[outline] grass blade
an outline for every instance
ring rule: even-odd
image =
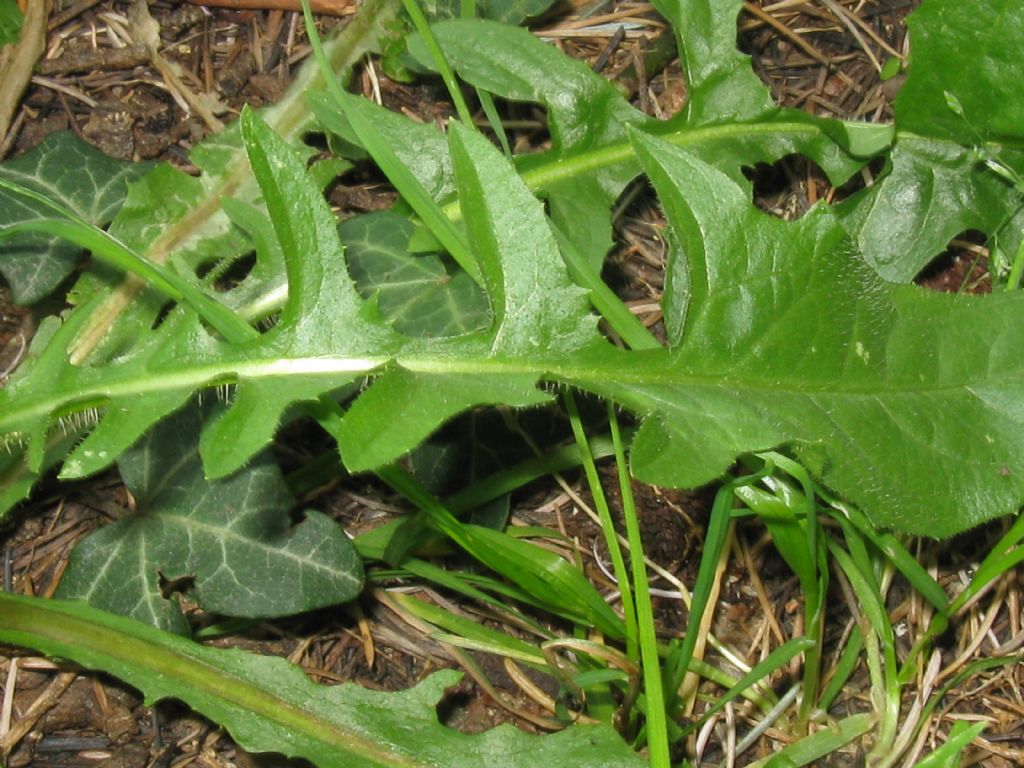
[[[647,705],[646,734],[651,766],[658,768],[670,766],[668,725],[662,671],[658,655],[656,630],[645,562],[643,545],[624,445],[614,409],[608,405],[608,416],[615,452],[625,524],[631,555],[632,581],[644,689]]]
[[[468,128],[473,126],[472,116],[455,76],[435,37],[432,33],[425,17],[416,0],[403,0],[403,4],[412,21],[415,28],[422,38],[441,76],[452,99],[460,119]]]
[[[817,760],[837,750],[866,733],[874,725],[875,715],[868,713],[861,713],[846,718],[803,739],[787,746],[773,755],[751,764],[748,768],[796,768],[812,764]]]
[[[402,468],[393,465],[376,471],[379,477],[425,512],[433,526],[447,535],[470,555],[522,588],[553,612],[587,626],[594,626],[611,637],[621,639],[625,637],[625,629],[622,621],[601,597],[582,573],[556,554],[494,530],[461,523],[413,477]]]

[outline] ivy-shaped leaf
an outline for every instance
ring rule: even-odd
[[[391,321],[396,330],[407,336],[441,337],[462,335],[487,327],[491,320],[487,298],[464,270],[449,270],[438,254],[410,254],[407,246],[416,228],[408,219],[390,211],[382,211],[355,217],[341,224],[339,233],[345,245],[348,269],[362,296],[375,299],[382,314]]]
[[[106,226],[120,210],[128,191],[128,183],[151,171],[150,163],[130,163],[108,157],[71,133],[56,133],[48,135],[39,146],[21,156],[0,165],[0,177],[41,193],[97,226]],[[46,296],[69,275],[83,254],[78,247],[65,241],[40,235],[24,235],[0,245],[0,271],[9,283],[14,301],[19,304],[31,304]],[[0,187],[0,227],[51,215],[52,211],[32,200]]]
[[[121,476],[136,502],[135,512],[92,533],[74,549],[56,596],[84,600],[98,608],[123,615],[181,634],[189,633],[189,625],[175,600],[164,597],[163,589],[176,585],[202,608],[219,614],[244,617],[269,617],[293,614],[352,600],[362,588],[362,566],[350,540],[336,523],[316,511],[305,511],[303,521],[293,527],[288,512],[293,502],[277,466],[269,456],[260,457],[238,473],[216,481],[205,480],[197,449],[198,434],[211,409],[192,407],[162,422],[117,461]]]

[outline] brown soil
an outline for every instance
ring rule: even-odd
[[[0,719],[0,755],[8,766],[251,766],[265,763],[239,749],[215,726],[172,703],[146,708],[138,695],[110,679],[9,649],[0,649],[0,687],[11,703]],[[0,156],[23,153],[52,131],[72,130],[113,156],[187,164],[186,151],[211,128],[173,98],[143,52],[114,42],[127,2],[66,2],[53,19],[48,55],[8,136],[0,138]],[[878,60],[906,50],[903,19],[915,3],[908,0],[840,1],[843,23],[824,4],[749,3],[740,20],[740,46],[755,55],[755,66],[781,102],[821,114],[887,121],[898,82],[880,83],[868,54],[846,25],[856,18],[877,35],[867,46]],[[439,667],[459,664],[459,653],[429,638],[410,618],[397,612],[381,585],[352,606],[255,626],[215,642],[286,656],[324,684],[347,680],[382,690],[404,689]],[[161,27],[164,52],[183,67],[189,87],[218,95],[228,107],[227,120],[245,104],[266,104],[277,98],[307,51],[298,17],[291,12],[211,9],[160,1],[149,4]],[[10,520],[0,539],[7,589],[40,596],[53,593],[74,543],[99,525],[123,514],[128,500],[114,473],[73,485],[45,487]],[[738,525],[715,613],[713,632],[743,658],[752,661],[801,631],[801,591],[757,522]],[[686,495],[642,487],[637,496],[647,554],[658,567],[656,607],[663,636],[680,636],[688,617],[677,584],[693,584],[712,490]],[[646,3],[618,1],[600,4],[599,16],[633,8],[638,31],[624,38],[553,34],[557,45],[623,85],[640,108],[659,117],[676,112],[686,92],[676,65],[636,67],[658,44],[655,16]],[[964,763],[999,767],[1024,764],[1024,735],[1020,669],[1012,666],[977,674],[952,690],[929,735],[940,744],[956,716],[990,720],[987,738],[976,742]],[[550,480],[522,489],[513,500],[514,523],[550,526],[574,542],[590,576],[609,592],[608,557],[597,526],[582,510],[590,497],[574,472],[562,487]],[[609,261],[623,293],[650,325],[658,324],[662,261],[657,207],[641,189],[618,220],[619,247]],[[495,689],[496,701],[468,676],[442,707],[449,725],[473,732],[507,721],[530,730],[553,716],[542,697],[530,696],[495,658],[477,653],[476,662]],[[1021,645],[1020,578],[1008,578],[963,616],[943,647],[943,664],[952,663],[982,626],[987,635],[969,658],[980,658]],[[809,204],[834,194],[814,165],[796,158],[759,171],[757,203],[781,216],[798,216]],[[379,487],[356,479],[318,489],[304,501],[334,516],[352,533],[377,524],[401,504]],[[952,592],[1002,530],[1001,522],[952,542],[913,544]],[[404,85],[387,79],[377,66],[374,73],[386,103],[430,121],[452,114],[451,106],[436,85]],[[12,306],[0,285],[0,380],[15,367],[37,321],[36,313]],[[921,278],[929,287],[947,289],[984,284],[985,248],[968,244]],[[375,179],[347,180],[332,192],[332,203],[351,212],[381,208],[393,198]],[[841,582],[836,578],[829,619],[831,649],[852,626]],[[519,147],[537,146],[544,138],[542,115],[520,113],[513,138]],[[298,466],[313,455],[301,427],[281,437],[282,461]],[[912,629],[920,624],[920,604],[899,586],[892,591],[892,615]],[[563,4],[533,28],[560,30],[595,3],[580,1]],[[863,668],[854,675],[836,710],[865,710],[868,680]],[[731,724],[722,718],[703,749],[703,765],[717,765]],[[771,729],[739,763],[773,753],[788,737]],[[454,604],[451,596],[424,589],[420,596],[471,616],[481,616],[475,607]],[[830,764],[857,765],[861,755],[852,751]],[[372,89],[371,71],[360,69],[364,93]],[[617,508],[614,474],[605,483]],[[746,730],[746,713],[738,710],[736,728]],[[543,679],[539,687],[554,696],[557,686]]]

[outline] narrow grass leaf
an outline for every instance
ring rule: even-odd
[[[544,669],[547,665],[545,657],[537,647],[519,639],[504,631],[494,629],[421,600],[399,593],[391,593],[389,598],[417,617],[432,624],[449,633],[455,644],[464,647],[459,641],[468,641],[473,644],[473,650],[482,650],[531,664]]]
[[[636,620],[644,693],[647,705],[645,726],[653,766],[669,765],[669,727],[661,664],[658,657],[656,628],[647,573],[646,559],[624,444],[617,417],[613,407],[609,403],[607,412],[614,449],[622,503],[623,514],[630,554],[631,584],[635,602]]]
[[[789,768],[815,764],[815,762],[836,751],[868,732],[874,724],[875,716],[868,712],[847,717],[781,749],[773,755],[750,764],[749,768]]]
[[[927,755],[916,763],[915,768],[956,768],[960,765],[963,751],[984,731],[988,724],[984,722],[971,724],[962,720],[955,720],[944,744]]]
[[[435,65],[440,73],[460,119],[465,126],[470,128],[473,124],[472,116],[466,103],[459,84],[435,38],[430,29],[428,22],[421,9],[417,0],[403,0],[403,5],[413,24],[428,50]]]
[[[623,623],[581,572],[558,554],[494,530],[461,523],[410,475],[398,467],[392,466],[378,470],[378,475],[393,488],[415,504],[428,515],[433,526],[447,535],[471,556],[518,586],[551,611],[587,626],[593,626],[618,640],[625,637]]]
[[[769,679],[772,674],[782,669],[796,656],[809,650],[814,646],[814,641],[806,637],[792,638],[773,650],[755,665],[729,689],[715,700],[701,715],[700,719],[684,728],[682,733],[687,734],[697,731],[711,717],[731,702],[743,695],[759,681]]]

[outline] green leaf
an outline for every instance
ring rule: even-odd
[[[126,198],[128,183],[151,171],[150,163],[130,163],[110,158],[70,133],[55,133],[48,136],[38,147],[0,166],[0,179],[14,182],[46,196],[94,225],[104,226],[114,218]],[[80,248],[55,236],[33,234],[18,236],[16,240],[0,243],[0,271],[9,283],[14,301],[19,304],[31,304],[46,296],[72,271],[83,254]],[[36,201],[0,188],[0,228],[53,215],[52,211]]]
[[[929,0],[907,18],[912,43],[908,76],[895,103],[896,142],[885,177],[841,207],[847,226],[855,233],[863,253],[885,279],[909,282],[962,231],[975,228],[989,235],[996,235],[1024,202],[1023,192],[984,164],[990,160],[1018,174],[1024,174],[1024,86],[1020,74],[1020,52],[1024,46],[1024,21],[1014,0],[995,0],[983,3],[961,3],[954,0]],[[1020,231],[1009,231],[1004,236],[1015,245]]]
[[[451,124],[449,131],[450,147],[463,214],[470,243],[480,263],[494,315],[494,329],[490,348],[495,355],[518,356],[534,354],[553,354],[599,341],[595,318],[590,315],[585,292],[569,280],[554,236],[547,224],[542,204],[533,196],[505,157],[481,135],[458,124]]]
[[[960,768],[964,750],[987,728],[987,723],[981,722],[970,725],[965,721],[955,721],[947,741],[942,745],[917,762],[915,768]]]
[[[364,299],[374,297],[381,312],[401,334],[416,337],[441,337],[461,335],[487,327],[491,320],[487,298],[463,270],[449,270],[437,254],[410,254],[407,247],[416,227],[407,219],[388,210],[351,218],[340,225],[339,232],[345,245],[348,270]]]
[[[288,296],[278,324],[259,341],[258,355],[323,348],[358,350],[376,353],[395,345],[394,333],[366,316],[357,292],[346,270],[335,219],[315,184],[309,178],[299,157],[254,113],[244,109],[241,120],[246,149],[262,192],[281,250],[288,279]],[[201,450],[207,471],[215,478],[232,472],[271,440],[284,410],[294,402],[315,400],[322,394],[351,382],[356,376],[342,373],[319,377],[312,374],[299,383],[292,378],[237,376],[237,395],[229,411],[202,433]]]
[[[57,593],[58,597],[85,600],[94,607],[128,616],[179,634],[188,634],[189,626],[176,601],[163,596],[163,583],[184,585],[183,591],[203,609],[230,616],[267,617],[293,614],[352,600],[362,588],[362,567],[350,540],[336,523],[320,513],[306,510],[303,521],[293,527],[288,512],[294,502],[274,461],[268,456],[260,456],[244,469],[225,479],[206,481],[198,455],[197,438],[210,409],[191,407],[158,425],[117,462],[123,479],[137,504],[135,512],[92,533],[74,549]]]
[[[690,284],[686,319],[669,351],[621,351],[600,340],[581,291],[570,284],[541,210],[503,156],[480,136],[453,127],[452,148],[469,238],[482,269],[494,314],[492,328],[452,339],[413,339],[396,335],[363,308],[340,263],[336,229],[312,182],[301,192],[302,163],[257,121],[247,117],[267,159],[261,174],[278,175],[277,189],[294,189],[271,207],[286,234],[310,218],[307,256],[295,279],[301,316],[278,325],[253,344],[233,345],[211,338],[193,316],[180,308],[118,365],[101,368],[66,366],[66,340],[77,333],[75,322],[66,322],[30,370],[0,391],[0,431],[22,433],[34,467],[40,464],[51,414],[107,402],[106,419],[149,425],[155,419],[149,406],[217,382],[240,381],[236,405],[204,431],[206,471],[226,475],[273,433],[275,417],[287,403],[317,396],[392,364],[380,378],[351,410],[353,442],[342,438],[342,453],[351,466],[365,467],[403,454],[455,409],[504,398],[520,404],[537,379],[572,384],[605,396],[645,417],[632,449],[632,465],[643,478],[674,486],[696,486],[717,477],[741,453],[792,443],[824,482],[865,510],[873,522],[912,532],[943,536],[1013,510],[1024,497],[1024,471],[1012,457],[1024,455],[1020,378],[1023,357],[1020,294],[979,297],[935,295],[911,287],[887,286],[851,249],[844,230],[824,206],[791,224],[757,212],[739,186],[689,153],[638,133],[635,143],[682,243],[702,234],[702,248],[685,252]],[[282,253],[297,247],[297,234],[281,238]],[[70,459],[79,463],[88,439]],[[362,444],[376,430],[386,437]]]
[[[345,465],[352,472],[371,470],[393,461],[429,437],[441,423],[474,406],[503,404],[519,407],[539,405],[550,401],[550,396],[537,389],[535,376],[509,376],[498,379],[492,376],[416,374],[401,368],[388,372],[356,400],[348,412],[338,435]],[[407,404],[400,419],[381,419],[381,415],[391,410],[396,402]]]
[[[750,57],[737,50],[736,32],[737,18],[742,8],[743,0],[654,0],[653,5],[670,23],[676,36],[678,50],[687,85],[686,122],[692,125],[755,117],[773,110],[775,106],[767,90],[753,72]]]
[[[693,156],[637,133],[636,144],[673,227],[687,237],[706,236],[706,250],[686,253],[693,278],[687,324],[667,364],[660,355],[633,353],[630,374],[615,382],[579,382],[648,416],[634,442],[632,461],[638,477],[665,485],[696,486],[717,476],[742,452],[793,442],[824,482],[864,509],[875,523],[921,534],[945,536],[1016,508],[1024,492],[1024,474],[1013,459],[1023,451],[1024,390],[1020,385],[1024,336],[1016,332],[1024,307],[1024,296],[1006,295],[978,298],[934,294],[914,287],[885,285],[850,248],[843,228],[822,206],[792,224],[754,210],[739,187]],[[813,458],[820,448],[829,456],[825,463]]]
[[[742,172],[743,165],[776,160],[791,153],[805,153],[821,165],[835,182],[846,181],[863,163],[863,159],[888,146],[892,130],[885,126],[865,126],[818,120],[799,111],[774,109],[766,89],[751,72],[748,58],[735,51],[736,19],[741,2],[682,1],[675,11],[666,6],[665,13],[678,13],[680,25],[688,30],[691,18],[703,19],[715,29],[713,52],[720,60],[728,37],[728,72],[740,72],[723,84],[708,72],[699,92],[717,89],[700,111],[685,111],[666,123],[654,121],[633,108],[608,81],[523,30],[480,20],[452,20],[431,27],[453,68],[471,85],[510,100],[539,102],[547,111],[553,147],[545,152],[517,158],[517,166],[531,188],[544,193],[554,223],[569,236],[597,271],[611,242],[610,206],[640,171],[626,137],[626,125],[641,126],[677,144],[690,147],[744,185],[750,187]],[[409,49],[429,65],[423,45],[412,38]],[[701,38],[699,28],[686,38]],[[721,102],[721,115],[710,107]]]
[[[580,570],[556,553],[537,547],[503,532],[475,525],[461,523],[409,473],[393,465],[378,470],[379,477],[415,504],[427,518],[431,526],[445,534],[474,558],[514,583],[541,605],[557,615],[564,616],[581,625],[595,627],[613,638],[622,639],[625,634],[624,624]]]
[[[20,38],[20,34],[23,21],[23,15],[20,10],[16,0],[0,0],[0,46],[17,42]]]
[[[427,194],[436,201],[440,201],[454,194],[454,183],[445,137],[434,125],[414,122],[403,115],[390,111],[370,102],[363,106],[376,130],[390,146],[401,162],[426,190]],[[307,94],[306,101],[319,122],[330,132],[351,144],[361,146],[359,138],[336,102],[328,93],[321,91]]]
[[[836,752],[843,747],[866,733],[874,726],[877,716],[873,713],[860,713],[846,717],[799,740],[791,743],[769,756],[749,764],[750,768],[800,768],[806,765],[814,765],[823,758]]]
[[[531,195],[506,158],[479,134],[454,123],[450,127],[451,151],[470,245],[479,262],[493,313],[492,326],[482,338],[464,340],[478,352],[496,360],[545,356],[600,343],[595,317],[590,316],[584,292],[569,281],[553,235],[547,226],[542,205]],[[350,471],[366,470],[389,463],[419,444],[446,419],[474,405],[505,403],[521,407],[545,402],[548,397],[536,389],[537,373],[507,374],[499,378],[466,371],[447,376],[441,369],[426,377],[398,369],[384,375],[354,403],[339,433],[343,458]],[[404,403],[402,420],[381,420],[391,403]]]
[[[374,302],[363,302],[347,273],[333,218],[299,156],[250,115],[246,137],[288,276],[287,305],[278,325],[253,342],[233,344],[210,333],[186,307],[177,307],[152,331],[139,329],[86,366],[68,355],[91,317],[75,309],[28,368],[0,392],[0,430],[24,450],[31,471],[42,468],[54,422],[101,407],[100,440],[87,439],[68,460],[63,474],[96,470],[101,448],[110,460],[151,423],[199,388],[238,382],[234,406],[204,430],[201,453],[210,476],[228,475],[267,442],[288,404],[319,399],[323,413],[339,407],[327,395],[370,376],[378,376],[350,410],[350,426],[330,429],[342,438],[344,460],[360,468],[400,457],[453,412],[481,403],[534,403],[536,382],[578,386],[633,410],[642,422],[630,459],[643,477],[682,487],[713,480],[741,453],[790,444],[823,482],[862,508],[874,523],[940,536],[1014,510],[1024,498],[1022,423],[1020,296],[948,297],[884,283],[856,250],[836,216],[821,206],[791,225],[759,214],[750,203],[748,185],[735,179],[737,161],[721,161],[727,150],[759,157],[785,146],[867,146],[883,135],[775,112],[764,118],[694,126],[638,124],[634,144],[601,139],[589,149],[556,151],[526,161],[521,174],[483,137],[453,125],[447,151],[439,150],[436,131],[419,146],[441,153],[429,161],[436,170],[452,167],[462,228],[455,235],[470,245],[492,312],[488,328],[449,338],[410,338],[384,323]],[[671,350],[617,350],[601,339],[583,293],[569,281],[536,192],[565,183],[592,187],[595,173],[640,163],[653,180],[680,248],[668,264],[670,288],[665,307]],[[466,71],[493,72],[496,85],[529,88],[517,78],[513,50],[523,47],[526,74],[548,59],[528,48],[543,43],[494,31],[503,67],[463,60]],[[357,106],[362,132],[388,144],[399,161],[416,145],[401,119],[377,118],[379,109]],[[586,111],[571,95],[557,106],[567,114]],[[658,129],[664,141],[640,132]]]
[[[553,5],[553,0],[476,0],[477,17],[512,25],[519,25],[528,18],[540,15]],[[462,0],[420,0],[424,12],[431,21],[459,18]]]
[[[125,618],[106,614],[79,603],[23,597],[0,592],[0,641],[29,647],[110,673],[144,692],[148,704],[167,698],[177,699],[224,726],[238,743],[251,752],[271,751],[311,761],[320,768],[345,768],[356,765],[374,768],[481,768],[499,765],[508,768],[533,768],[540,763],[569,768],[639,768],[645,764],[608,726],[574,726],[554,735],[535,736],[504,725],[478,735],[465,735],[438,722],[435,708],[445,688],[455,684],[460,676],[452,671],[437,672],[406,692],[381,693],[350,684],[320,687],[284,659],[204,646]]]
[[[647,122],[648,118],[631,106],[609,82],[592,72],[584,63],[570,59],[551,46],[542,43],[525,30],[482,20],[451,20],[431,27],[452,66],[472,85],[510,100],[537,102],[547,107],[553,149],[546,158],[553,163],[552,152],[563,158],[624,139],[626,123]],[[580,184],[578,178],[546,186],[551,216],[558,226],[569,234],[596,271],[612,244],[609,207],[637,172],[636,166],[615,166],[603,168],[592,175],[593,184]],[[412,37],[409,50],[425,65],[431,65],[421,40]],[[520,169],[532,168],[542,156],[522,158]],[[480,49],[489,51],[487,56],[479,56]]]
[[[102,292],[70,316],[32,365],[14,377],[0,398],[19,397],[26,407],[7,424],[29,447],[29,468],[38,472],[52,419],[62,415],[58,403],[70,395],[78,408],[104,408],[97,428],[66,460],[62,475],[73,479],[103,469],[159,419],[182,405],[199,386],[233,383],[238,387],[231,407],[204,430],[200,446],[209,477],[229,475],[270,441],[283,413],[290,403],[313,400],[366,374],[367,355],[380,356],[398,338],[393,331],[364,317],[364,307],[346,271],[334,218],[298,156],[258,118],[246,112],[247,143],[288,273],[288,299],[277,326],[248,344],[234,345],[210,335],[194,314],[179,306],[154,331],[147,327],[128,349],[119,348],[116,366],[70,366],[68,350],[94,319],[94,311],[109,300]],[[314,358],[325,348],[355,356],[362,361],[352,370],[322,369]],[[137,384],[125,389],[108,377],[115,369],[122,382],[133,378]],[[307,356],[311,356],[297,365],[287,362]]]

